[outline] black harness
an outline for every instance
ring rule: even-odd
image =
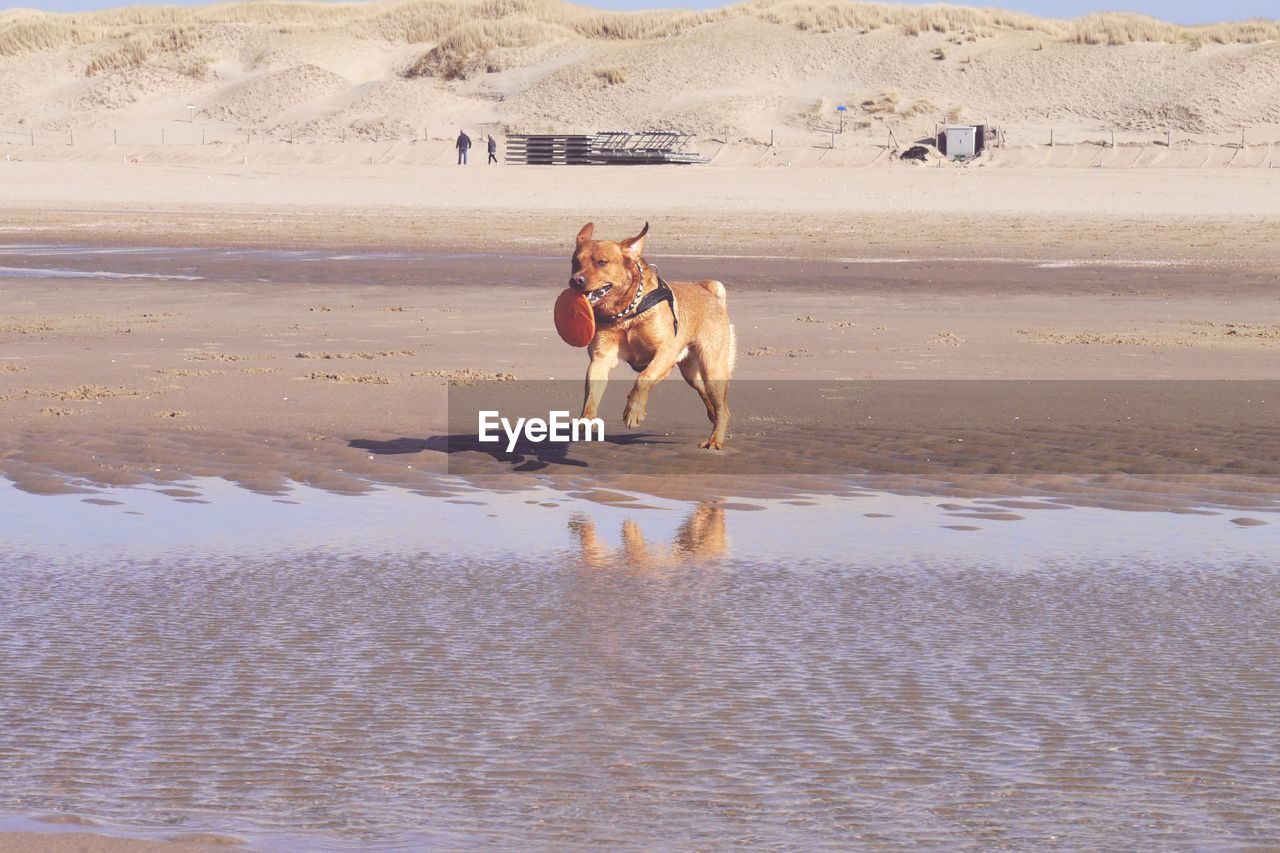
[[[645,267],[643,261],[637,261],[639,274],[636,294],[631,303],[626,309],[601,319],[611,324],[627,319],[638,317],[661,302],[669,302],[673,318],[673,331],[678,334],[679,323],[676,296],[669,284],[654,270],[658,283],[656,289],[645,294]]]

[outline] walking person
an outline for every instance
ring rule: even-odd
[[[456,141],[456,146],[458,153],[458,165],[466,165],[468,152],[472,144],[472,139],[461,129],[459,135]]]
[[[497,163],[497,143],[492,134],[489,133],[487,143],[488,159],[487,164],[492,164]]]

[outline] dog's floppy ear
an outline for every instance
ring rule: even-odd
[[[591,240],[594,232],[594,225],[592,222],[588,222],[580,231],[576,238],[577,245],[581,246],[583,244]]]
[[[649,229],[649,224],[646,222],[640,233],[636,236],[625,240],[620,244],[624,253],[633,259],[641,256],[643,249],[645,237]]]

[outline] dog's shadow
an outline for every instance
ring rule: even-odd
[[[514,472],[536,472],[561,467],[587,469],[592,467],[591,462],[571,455],[577,446],[571,443],[534,442],[519,440],[513,449],[508,452],[505,437],[497,442],[480,442],[476,434],[463,433],[430,436],[425,438],[401,437],[387,440],[351,439],[347,446],[375,455],[397,455],[436,452],[452,455],[473,453],[487,456]],[[651,433],[630,433],[605,437],[602,442],[591,442],[619,447],[648,444],[675,444],[669,437]]]

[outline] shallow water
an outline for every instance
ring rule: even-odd
[[[0,810],[12,828],[53,812],[97,820],[106,831],[161,837],[194,830],[238,834],[267,849],[420,848],[426,844],[528,846],[846,846],[857,843],[969,846],[1198,846],[1280,843],[1280,579],[1280,525],[1238,526],[1229,514],[1184,515],[1023,506],[1012,524],[988,501],[963,512],[936,498],[892,495],[697,505],[651,500],[652,509],[604,506],[550,491],[472,492],[460,503],[388,489],[353,498],[302,488],[275,499],[211,480],[190,483],[210,504],[188,504],[149,489],[117,489],[95,500],[1,490],[0,628]]]

